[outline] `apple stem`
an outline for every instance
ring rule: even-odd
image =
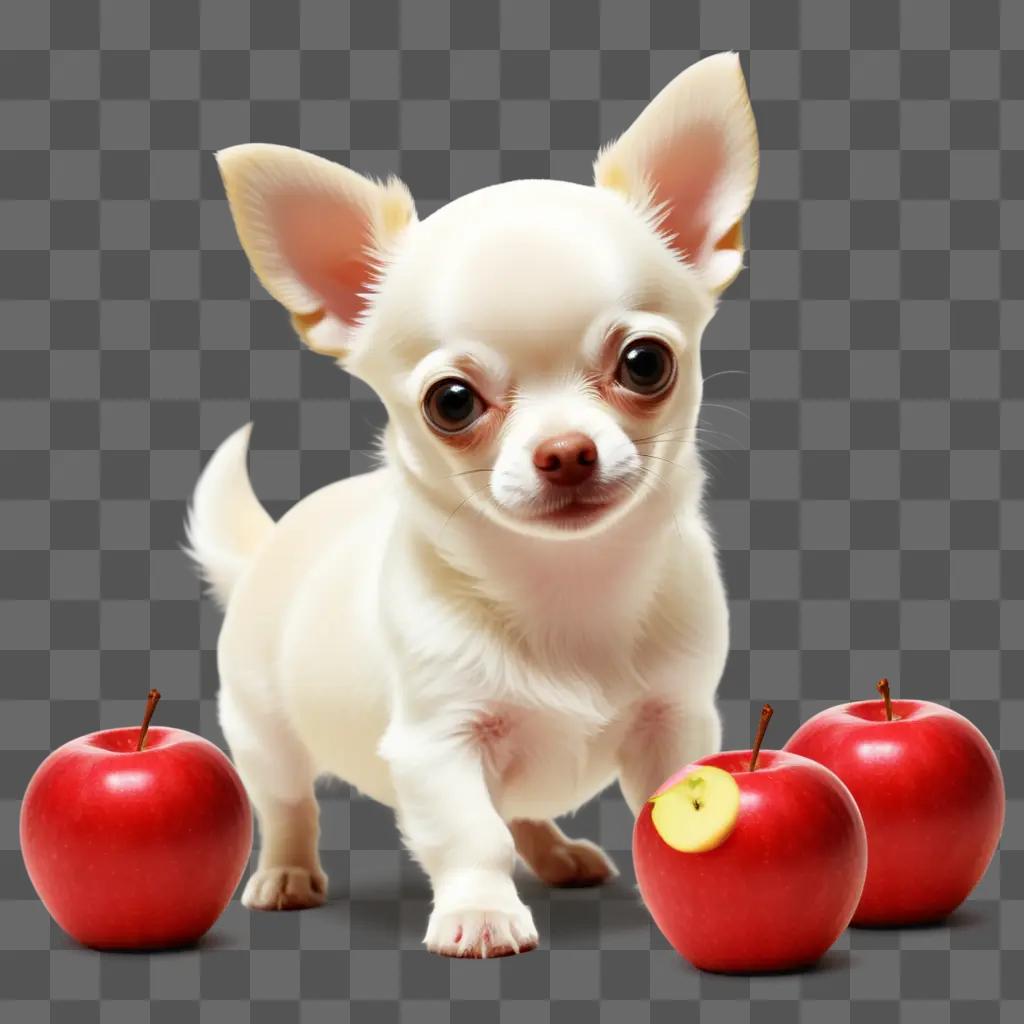
[[[150,723],[156,708],[157,704],[161,698],[159,691],[154,688],[149,691],[146,708],[137,744],[136,751],[142,751],[145,743]]]
[[[887,720],[891,722],[893,719],[892,703],[890,691],[890,685],[887,678],[883,678],[876,684],[876,688],[884,700]]]
[[[754,771],[757,766],[757,761],[767,728],[773,714],[773,709],[770,704],[765,704],[762,709],[759,724],[752,751],[749,767],[748,771]]]

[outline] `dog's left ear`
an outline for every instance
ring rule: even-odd
[[[737,53],[721,53],[690,66],[666,85],[619,138],[601,148],[594,165],[595,184],[620,190],[645,207],[657,211],[657,223],[674,249],[699,271],[711,291],[722,292],[743,267],[742,219],[755,192],[759,159],[756,126]]]
[[[414,202],[406,186],[396,177],[381,183],[321,157],[292,148],[267,144],[243,144],[218,152],[217,159],[239,238],[254,270],[267,291],[291,312],[293,326],[306,344],[315,351],[339,359],[348,354],[350,333],[364,318],[381,267],[402,231],[416,219]]]

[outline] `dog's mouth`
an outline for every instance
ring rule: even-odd
[[[533,520],[557,524],[579,524],[599,518],[612,503],[608,501],[599,503],[585,503],[574,500],[556,509],[536,515]]]
[[[619,487],[605,487],[598,491],[580,490],[558,499],[546,502],[525,517],[531,522],[551,525],[568,529],[579,529],[598,520],[622,501],[626,489]]]

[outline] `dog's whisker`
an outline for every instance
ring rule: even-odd
[[[645,477],[655,481],[654,486],[660,486],[669,492],[671,489],[669,483],[666,479],[659,474],[653,471],[650,467],[642,466],[641,469]],[[681,541],[685,541],[684,540],[680,524],[677,516],[674,510],[670,508],[670,514],[677,533]]]
[[[721,442],[721,440],[710,438],[701,438],[697,446],[698,453],[703,452],[745,452],[749,451],[749,447],[736,444],[727,445]]]
[[[702,408],[716,408],[730,411],[741,416],[749,421],[750,417],[749,413],[735,407],[722,403],[705,402],[702,402]]]
[[[730,451],[749,451],[749,445],[743,444],[737,439],[725,434],[718,435],[703,435],[699,438],[698,449],[703,448],[710,448],[715,450]]]
[[[637,443],[656,440],[663,437],[673,434],[688,432],[694,428],[688,424],[684,426],[674,427],[667,428],[654,434],[639,438],[631,439],[633,443]]]
[[[716,437],[723,438],[731,442],[735,445],[737,450],[746,450],[750,444],[745,444],[735,437],[727,432],[715,430],[710,428],[702,428],[698,433],[699,437],[703,438],[710,437]]]
[[[478,495],[490,489],[488,485],[473,491],[455,507],[446,519],[438,534],[439,541],[448,525],[459,511],[469,502]]]
[[[720,376],[732,374],[750,375],[750,371],[738,369],[727,369],[714,372],[706,377],[702,378],[704,384]]]
[[[638,453],[641,458],[657,460],[675,466],[679,468],[683,468],[681,464],[670,459],[648,453]]]

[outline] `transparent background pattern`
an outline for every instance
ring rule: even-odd
[[[25,1024],[242,1022],[720,1024],[1003,1024],[1024,1019],[1024,183],[1024,5],[1017,0],[348,0],[4,0],[0,5],[0,773],[0,1021]],[[603,891],[549,892],[523,879],[543,937],[539,951],[499,962],[453,963],[420,951],[430,893],[398,842],[390,813],[334,784],[324,789],[324,857],[333,900],[315,913],[251,916],[235,902],[200,948],[164,955],[97,955],[74,947],[35,900],[17,848],[18,801],[45,752],[88,730],[137,722],[149,684],[164,691],[158,720],[221,740],[215,719],[217,623],[180,549],[184,505],[204,459],[237,424],[255,420],[253,471],[257,491],[276,515],[321,484],[364,469],[384,412],[368,389],[299,347],[283,314],[254,281],[235,238],[211,154],[247,139],[301,146],[380,177],[396,171],[412,186],[422,218],[451,198],[499,180],[549,175],[586,182],[597,145],[623,130],[658,88],[699,56],[725,48],[741,52],[760,128],[763,169],[749,224],[749,264],[705,336],[705,454],[733,616],[733,651],[720,692],[728,746],[744,746],[762,701],[775,703],[775,745],[809,714],[845,698],[868,696],[877,675],[892,676],[897,693],[948,702],[977,722],[1001,755],[1011,801],[1002,849],[970,903],[942,928],[848,932],[814,973],[746,979],[698,975],[667,947],[639,904],[629,863],[630,817],[616,790],[589,804],[566,827],[599,840],[616,856],[623,878]]]

